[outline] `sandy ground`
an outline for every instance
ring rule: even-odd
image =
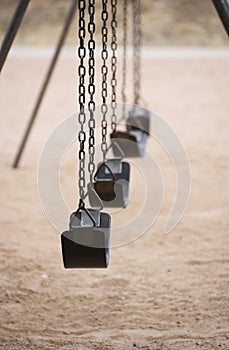
[[[163,235],[163,227],[174,196],[175,186],[175,173],[167,156],[156,144],[154,153],[161,166],[165,181],[166,193],[163,209],[159,218],[153,227],[139,239],[123,247],[112,249],[110,267],[106,270],[64,270],[61,258],[59,236],[46,219],[39,201],[36,179],[39,154],[48,135],[59,122],[74,112],[75,104],[75,61],[69,58],[61,59],[43,104],[20,168],[13,171],[10,166],[38,90],[47,62],[46,58],[10,58],[3,70],[1,82],[1,114],[0,161],[1,205],[0,265],[1,271],[0,296],[0,349],[124,349],[225,349],[229,348],[229,307],[228,206],[228,114],[229,106],[228,89],[229,83],[228,58],[216,57],[212,58],[149,58],[144,61],[144,96],[152,110],[165,118],[177,132],[186,147],[190,160],[192,175],[192,189],[189,203],[184,219],[169,236]],[[74,164],[68,159],[64,172],[74,188]],[[132,201],[141,198],[141,188],[132,186]],[[72,194],[66,190],[66,195],[71,203]]]

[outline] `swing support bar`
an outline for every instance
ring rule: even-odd
[[[54,54],[52,58],[44,80],[37,98],[35,105],[33,109],[25,131],[20,144],[12,165],[13,168],[17,168],[19,164],[21,157],[27,142],[29,136],[36,118],[41,104],[50,80],[58,59],[61,49],[63,45],[68,32],[69,28],[74,16],[78,0],[72,0],[72,2],[68,13],[60,36],[56,46]]]
[[[215,7],[221,20],[224,27],[226,31],[228,36],[229,36],[229,0],[212,0]]]
[[[0,72],[1,72],[8,54],[21,23],[24,16],[30,0],[20,0],[17,6],[6,33],[1,46],[0,55]]]

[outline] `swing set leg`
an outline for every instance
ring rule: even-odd
[[[56,48],[44,80],[39,93],[34,107],[29,120],[24,134],[13,162],[12,167],[17,168],[19,164],[20,160],[28,139],[41,104],[48,85],[58,59],[61,49],[63,45],[71,23],[73,19],[78,1],[77,0],[73,0],[71,5],[64,24],[62,32],[56,46]]]
[[[224,27],[226,31],[228,36],[229,36],[229,1],[227,0],[213,0],[213,3],[216,9]]]
[[[20,0],[18,3],[17,7],[13,16],[10,23],[1,46],[0,57],[0,73],[2,69],[8,54],[21,23],[27,8],[30,0]]]

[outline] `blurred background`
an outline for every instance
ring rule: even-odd
[[[198,46],[222,46],[227,44],[227,37],[211,0],[142,0],[143,12],[143,17],[144,45],[152,45],[185,46],[189,45]],[[27,12],[19,32],[16,38],[15,44],[20,45],[51,45],[55,43],[69,7],[71,1],[61,0],[32,0],[29,5]],[[0,23],[0,35],[1,41],[17,4],[17,0],[1,0]],[[67,44],[72,45],[76,43],[77,37],[73,23],[67,39]],[[101,4],[101,1],[96,1],[98,10]],[[97,33],[100,33],[100,28],[97,26]],[[118,15],[121,20],[120,10]],[[98,16],[101,11],[97,11]]]

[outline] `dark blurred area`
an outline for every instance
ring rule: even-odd
[[[174,46],[179,45],[186,46],[190,45],[197,46],[222,46],[228,44],[228,39],[211,0],[142,0],[143,16],[143,25],[144,39],[143,44],[148,45],[163,45]],[[55,43],[72,0],[31,0],[25,17],[16,39],[15,44],[20,45],[50,45]],[[2,39],[9,23],[11,17],[17,5],[17,0],[1,0],[0,5],[0,35]],[[67,40],[67,44],[75,45],[77,41],[76,27],[77,29],[77,16],[71,28]],[[100,32],[100,17],[101,1],[96,0],[97,9],[96,13],[97,19],[97,36]],[[118,15],[119,23],[119,39],[121,39],[122,1],[118,0],[119,8]],[[127,17],[131,20],[131,6],[129,6],[130,15]]]

